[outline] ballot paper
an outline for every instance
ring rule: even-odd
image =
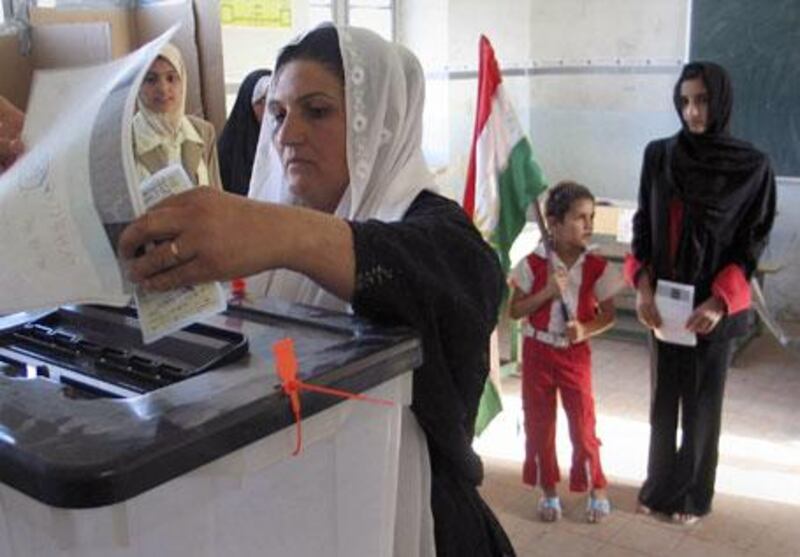
[[[139,86],[152,62],[175,31],[175,27],[126,57],[103,65],[65,70],[36,71],[22,134],[27,152],[0,176],[0,282],[0,314],[77,303],[99,303],[120,306],[129,304],[133,290],[116,255],[117,239],[127,223],[144,212],[131,144],[131,124]]]
[[[64,70],[39,71],[35,74],[22,137],[28,151],[11,167],[0,176],[0,275],[0,314],[75,303],[100,303],[119,306],[129,304],[133,290],[116,255],[117,239],[127,223],[144,212],[131,144],[131,124],[139,87],[152,61],[175,31],[175,26],[160,37],[125,57],[104,65]]]
[[[179,288],[164,292],[147,291],[137,284],[134,292],[142,334],[145,343],[153,342],[198,320],[218,313],[227,307],[224,292],[219,282],[213,282]],[[172,195],[193,188],[193,184],[181,165],[171,165],[157,172],[142,183],[142,195],[147,208]]]
[[[665,280],[659,280],[656,287],[655,302],[662,321],[661,326],[655,329],[655,336],[661,341],[673,344],[688,346],[696,346],[697,342],[696,334],[686,329],[686,324],[694,309],[694,286]]]

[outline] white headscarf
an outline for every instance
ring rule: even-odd
[[[183,142],[191,142],[205,147],[205,142],[185,113],[185,106],[187,94],[187,73],[184,61],[179,49],[170,42],[162,47],[158,57],[168,61],[179,75],[181,86],[178,102],[174,110],[166,113],[155,112],[146,107],[141,92],[137,98],[137,112],[132,121],[135,154],[137,158],[137,169],[141,181],[150,176],[151,172],[140,160],[143,155],[155,149],[162,149],[169,164],[181,164]],[[200,157],[196,169],[186,169],[196,172],[198,185],[210,185],[210,177],[205,159]]]
[[[399,44],[387,42],[372,31],[353,27],[337,27],[345,77],[345,101],[347,124],[346,150],[350,182],[334,214],[342,218],[357,221],[372,219],[387,221],[400,220],[419,193],[424,190],[436,191],[436,186],[422,154],[422,117],[424,105],[424,73],[415,55]],[[332,309],[347,309],[347,303],[326,292],[307,277],[285,270],[266,272],[248,279],[248,288],[255,295],[265,294],[296,302],[322,306]],[[280,203],[293,203],[279,157],[272,143],[270,125],[263,125],[261,130],[250,187],[249,197],[259,200]]]
[[[266,97],[268,91],[268,87],[271,79],[271,75],[264,75],[255,84],[251,98],[251,104],[254,105]]]
[[[152,111],[145,105],[140,94],[137,98],[137,107],[138,111],[135,120],[139,120],[138,125],[144,124],[157,135],[174,141],[180,130],[185,111],[185,107],[187,88],[186,82],[187,78],[187,71],[180,50],[171,43],[166,43],[158,55],[170,63],[179,75],[182,89],[176,109],[168,113],[161,113]]]

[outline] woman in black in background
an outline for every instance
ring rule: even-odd
[[[750,302],[749,280],[756,268],[774,220],[776,191],[774,175],[767,157],[748,143],[731,136],[728,131],[732,108],[732,90],[728,74],[722,67],[705,61],[686,64],[674,89],[674,103],[683,127],[675,136],[651,142],[645,149],[638,210],[634,218],[633,256],[626,263],[626,276],[637,289],[637,310],[640,321],[652,330],[662,323],[653,295],[658,279],[693,285],[695,308],[685,326],[697,335],[697,345],[692,347],[666,343],[651,337],[652,393],[650,420],[651,432],[647,478],[639,492],[640,511],[666,513],[679,523],[690,524],[710,512],[714,489],[725,379],[734,338],[745,333]],[[680,448],[675,447],[680,406],[682,437]]]
[[[249,73],[239,88],[236,101],[218,141],[218,154],[221,178],[224,190],[242,195],[247,195],[263,116],[268,83],[271,72],[263,68]]]

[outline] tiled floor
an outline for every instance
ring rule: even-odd
[[[602,339],[594,341],[594,375],[599,434],[603,442],[602,456],[614,509],[612,516],[601,524],[591,526],[583,521],[584,496],[562,492],[564,519],[554,524],[539,523],[535,510],[538,494],[520,483],[523,440],[520,420],[519,379],[511,377],[504,380],[504,412],[475,443],[486,464],[486,477],[482,492],[510,535],[519,556],[695,556],[800,556],[800,421],[796,409],[800,402],[800,357],[781,348],[771,337],[761,336],[742,351],[729,371],[724,411],[720,461],[713,513],[694,526],[685,527],[635,513],[636,494],[645,472],[648,437],[649,371],[646,345]],[[562,477],[567,472],[570,450],[563,413],[559,414],[558,443]],[[794,335],[800,334],[800,327],[793,326]]]

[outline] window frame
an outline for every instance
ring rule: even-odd
[[[332,21],[336,24],[345,25],[350,25],[350,13],[353,8],[350,0],[330,0]],[[390,13],[390,25],[391,41],[396,41],[397,33],[397,0],[389,0],[389,6],[385,8],[374,8],[377,9],[387,9]],[[364,9],[364,6],[358,6],[357,9]]]

